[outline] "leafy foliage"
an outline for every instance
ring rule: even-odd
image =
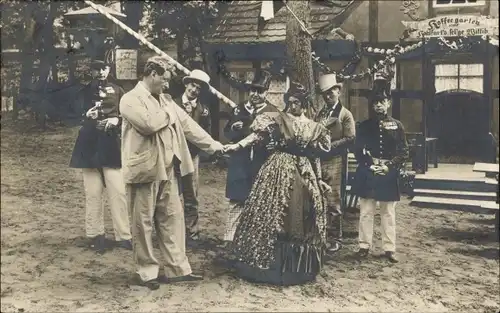
[[[3,47],[16,48],[21,48],[23,38],[26,30],[26,21],[31,18],[35,23],[35,29],[32,40],[37,40],[41,29],[46,23],[53,23],[54,20],[61,19],[64,14],[71,10],[77,10],[85,7],[85,3],[81,1],[22,1],[0,0],[1,11],[2,13],[0,24],[2,31],[2,43]],[[54,26],[55,33],[55,42],[58,43],[62,40],[61,35],[64,28],[58,23]],[[51,17],[49,16],[51,4],[55,6],[55,14]]]

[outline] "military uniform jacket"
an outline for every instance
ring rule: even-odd
[[[264,143],[255,146],[243,148],[231,154],[228,162],[228,166],[226,188],[226,197],[235,201],[245,201],[251,190],[254,179],[262,165],[269,155]],[[246,103],[240,103],[235,110],[235,112],[226,125],[224,129],[225,137],[229,139],[231,143],[236,143],[248,136],[251,132],[250,127],[256,116],[265,112],[278,112],[279,110],[273,105],[266,101],[266,106],[259,111],[250,113],[245,106]],[[243,127],[239,130],[234,130],[231,126],[238,121],[243,121]],[[251,159],[252,150],[253,148],[253,156]]]
[[[192,118],[208,133],[211,134],[211,116],[209,106],[203,102],[200,98],[196,99],[196,105],[193,106],[191,103],[187,103],[187,99],[182,96],[173,100]],[[191,156],[194,157],[200,153],[200,149],[190,142],[188,142],[188,145]]]
[[[77,168],[100,168],[104,167],[115,168],[121,168],[120,136],[121,130],[121,119],[119,109],[119,102],[124,92],[122,88],[115,84],[105,81],[93,81],[82,89],[78,98],[82,112],[82,126],[79,131],[75,144],[70,162],[70,167]],[[100,101],[98,120],[93,120],[86,117],[86,112]],[[107,131],[104,130],[105,123],[104,119],[115,117],[119,118],[119,122],[117,126]]]
[[[357,131],[354,151],[358,165],[352,185],[353,192],[360,197],[374,199],[380,201],[400,201],[399,172],[404,165],[409,156],[408,146],[406,140],[404,128],[401,122],[391,117],[387,116],[381,121],[375,118],[368,119],[361,123]],[[369,167],[375,163],[377,159],[383,159],[382,163],[388,166],[389,172],[383,176],[373,174]]]

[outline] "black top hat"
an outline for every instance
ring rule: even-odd
[[[372,98],[372,103],[374,103],[386,100],[390,100],[391,98],[391,93],[386,91],[387,90],[382,90],[380,91],[374,92]]]
[[[268,90],[270,85],[272,76],[270,72],[265,70],[258,70],[255,74],[253,80],[250,82],[245,83],[245,85],[249,88],[257,88],[265,90]]]
[[[391,89],[390,82],[384,79],[378,79],[373,82],[372,95],[372,101],[375,102],[382,101],[386,99],[391,99]]]
[[[111,65],[107,62],[102,60],[96,59],[92,61],[91,65],[91,69],[100,69]]]

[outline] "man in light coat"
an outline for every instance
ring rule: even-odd
[[[343,166],[347,160],[348,149],[354,144],[355,138],[355,122],[352,113],[346,108],[342,104],[339,98],[342,90],[342,84],[336,81],[336,74],[332,73],[321,76],[318,82],[321,94],[326,104],[320,111],[316,117],[316,121],[322,123],[329,131],[331,139],[331,144],[329,152],[325,152],[321,157],[323,178],[327,184],[331,187],[332,191],[326,194],[329,215],[328,222],[328,240],[330,245],[328,252],[335,252],[340,249],[342,241],[342,220],[343,216],[342,207],[342,194],[341,190],[342,182],[342,176],[347,174],[347,169]]]
[[[123,118],[122,131],[122,167],[127,193],[127,199],[132,215],[133,248],[135,261],[137,268],[138,284],[153,289],[159,289],[159,283],[202,280],[202,276],[193,275],[185,250],[185,230],[184,213],[180,199],[177,172],[182,176],[192,173],[194,169],[187,143],[188,140],[207,153],[212,154],[223,151],[222,144],[214,140],[183,110],[173,101],[170,95],[162,93],[163,87],[170,79],[174,70],[167,60],[157,55],[147,59],[142,80],[130,91],[123,96],[120,102],[120,109]],[[160,268],[159,263],[153,253],[153,242],[152,238],[153,222],[158,235],[160,250],[165,261],[164,275],[159,274]]]

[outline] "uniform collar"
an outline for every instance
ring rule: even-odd
[[[377,121],[382,122],[387,120],[391,118],[387,115],[389,114],[385,114],[382,118],[379,118],[376,116],[373,118]]]

